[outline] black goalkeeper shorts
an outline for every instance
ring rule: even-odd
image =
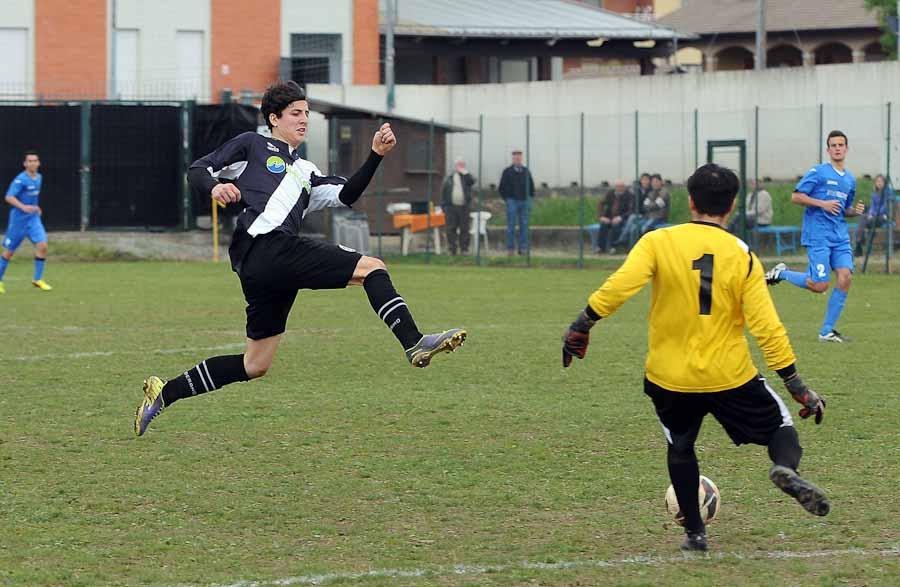
[[[254,238],[249,248],[232,246],[232,252],[242,249],[246,250],[241,259],[232,259],[233,265],[239,267],[238,273],[247,304],[247,338],[258,340],[284,333],[287,320],[298,291],[302,289],[339,289],[347,286],[362,255],[356,251],[304,236],[293,236],[279,231],[253,237],[239,231],[235,235],[236,239]]]
[[[669,444],[684,448],[692,446],[698,435],[705,414],[711,414],[721,424],[733,442],[738,445],[749,443],[768,445],[773,434],[781,427],[794,425],[789,410],[779,395],[770,387],[762,376],[758,375],[740,387],[718,392],[676,392],[665,389],[644,378],[644,391],[652,400]]]

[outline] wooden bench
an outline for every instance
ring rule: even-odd
[[[434,245],[434,252],[440,255],[440,235],[439,228],[445,225],[446,220],[443,211],[429,214],[420,214],[402,213],[394,214],[392,218],[394,228],[401,229],[401,249],[403,257],[408,255],[409,247],[411,241],[414,233],[430,230],[432,234]]]

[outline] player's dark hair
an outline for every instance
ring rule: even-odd
[[[828,135],[826,141],[826,147],[830,147],[829,143],[831,138],[838,137],[843,137],[845,140],[845,145],[849,147],[849,140],[843,132],[839,130],[832,130]]]
[[[662,179],[661,174],[657,173],[655,173],[650,176],[651,180],[653,179],[657,179],[661,181],[662,181]]]
[[[645,179],[643,178],[651,179],[651,175],[648,173],[645,172],[641,174],[639,179]]]
[[[23,158],[23,162],[29,156],[33,155],[34,156],[39,157],[37,151],[33,150],[26,150],[24,153]]]
[[[712,216],[723,216],[730,211],[740,186],[738,178],[732,170],[713,163],[709,163],[698,168],[687,181],[688,192],[692,199],[697,212]]]
[[[284,111],[291,103],[302,100],[306,100],[306,96],[305,89],[295,82],[291,80],[287,81],[280,81],[268,87],[263,96],[260,109],[266,123],[270,130],[273,128],[268,115],[275,114],[277,118],[281,117]]]

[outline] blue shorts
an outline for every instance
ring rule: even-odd
[[[830,271],[842,268],[848,269],[852,272],[854,268],[853,255],[849,241],[836,245],[830,245],[826,243],[807,246],[807,252],[809,261],[808,274],[810,280],[814,282],[830,282]]]
[[[7,250],[14,251],[18,248],[26,237],[34,244],[47,241],[47,234],[41,220],[40,216],[36,215],[32,215],[23,220],[15,221],[11,221],[8,226],[7,231],[2,242],[2,247]]]

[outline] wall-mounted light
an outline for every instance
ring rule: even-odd
[[[587,45],[590,47],[597,48],[601,47],[607,40],[606,38],[599,38],[587,41]]]
[[[632,43],[635,48],[648,49],[652,48],[656,46],[656,40],[645,40],[641,41],[636,41]]]

